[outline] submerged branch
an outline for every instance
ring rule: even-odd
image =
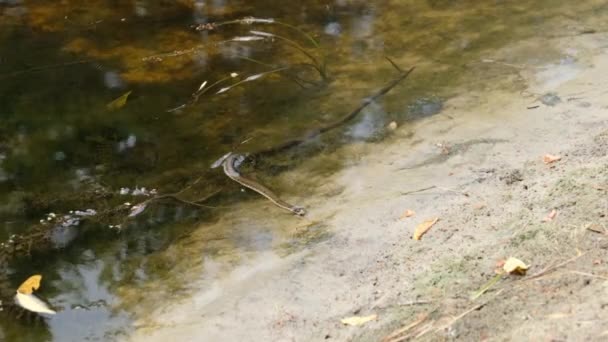
[[[360,112],[372,103],[387,93],[411,74],[415,67],[411,67],[411,68],[397,77],[382,88],[370,96],[364,99],[360,105],[348,114],[333,122],[328,124],[308,131],[302,137],[287,141],[275,146],[255,152],[250,154],[250,158],[253,158],[272,155],[293,148],[311,140],[324,133],[341,126],[355,118]]]

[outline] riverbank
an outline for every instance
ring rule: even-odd
[[[299,236],[308,235],[317,242],[288,254],[250,251],[242,259],[226,261],[230,269],[203,259],[204,271],[222,274],[211,282],[200,282],[195,274],[187,291],[165,303],[156,303],[140,315],[132,340],[161,341],[169,338],[232,341],[255,340],[277,341],[360,340],[378,341],[401,327],[414,326],[398,336],[419,335],[424,339],[453,338],[460,340],[508,340],[523,336],[531,340],[593,340],[605,335],[605,287],[608,271],[606,252],[608,245],[607,224],[608,152],[608,82],[603,77],[608,71],[605,33],[590,32],[573,36],[527,40],[505,47],[470,66],[469,80],[483,80],[463,87],[460,93],[445,103],[441,113],[397,128],[389,138],[377,144],[356,143],[336,150],[350,166],[326,179],[307,178],[308,170],[322,163],[326,155],[318,155],[301,168],[280,174],[280,181],[308,191],[302,204],[311,209],[306,222],[286,216],[266,217],[274,208],[263,200],[247,203],[215,225],[238,225],[251,234],[262,226],[278,227],[277,234]],[[496,264],[510,256],[518,257],[531,266],[526,277],[506,277],[477,299],[469,298],[493,277]],[[207,225],[184,242],[194,258],[199,258],[197,242],[214,229]],[[419,242],[411,238],[416,224],[435,217],[440,219]],[[340,323],[344,317],[377,315],[376,319],[354,328]],[[560,160],[547,164],[542,162],[545,154],[560,156]],[[403,219],[401,214],[410,208],[416,215]],[[184,271],[191,262],[179,262],[176,268]],[[540,59],[538,50],[551,51]],[[555,209],[555,217],[546,218]]]

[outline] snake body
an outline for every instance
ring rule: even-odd
[[[244,155],[230,152],[219,159],[210,167],[215,168],[221,165],[225,174],[231,179],[247,188],[248,188],[260,194],[277,206],[299,216],[303,216],[306,214],[306,210],[301,207],[292,205],[282,200],[268,188],[260,183],[242,176],[238,169],[241,163],[245,160],[246,156]]]

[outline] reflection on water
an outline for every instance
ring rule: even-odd
[[[330,236],[321,222],[296,229],[298,222],[267,203],[248,201],[259,196],[242,190],[208,165],[226,152],[236,149],[244,152],[267,148],[349,113],[361,100],[395,76],[396,70],[383,58],[388,55],[404,69],[416,64],[415,77],[398,86],[382,100],[369,106],[346,128],[324,135],[292,152],[243,167],[284,195],[299,199],[313,193],[319,179],[351,162],[331,155],[337,144],[381,139],[389,121],[404,125],[407,121],[441,112],[444,100],[461,85],[481,77],[498,79],[517,70],[513,65],[553,62],[539,78],[548,88],[577,74],[576,53],[566,57],[538,48],[531,60],[481,63],[485,53],[514,40],[538,34],[537,26],[554,27],[539,34],[571,35],[600,22],[605,7],[600,1],[582,1],[574,5],[566,1],[475,2],[429,1],[305,1],[293,6],[278,6],[276,1],[224,1],[182,0],[171,2],[94,0],[86,2],[0,1],[0,229],[0,242],[39,226],[52,229],[52,246],[6,263],[0,258],[0,297],[5,303],[22,280],[35,273],[44,274],[42,294],[60,312],[44,321],[17,319],[12,313],[0,312],[0,340],[53,340],[112,339],[128,333],[134,318],[157,305],[149,296],[172,302],[186,296],[196,285],[210,288],[198,298],[200,306],[222,293],[222,276],[240,282],[252,266],[247,258],[275,259]],[[159,194],[175,193],[185,188],[181,202],[170,198],[147,206],[143,214],[124,220],[134,205]],[[328,153],[311,177],[288,173],[314,153]],[[277,19],[289,25],[262,23],[209,25],[246,17]],[[219,190],[207,209],[187,204]],[[107,105],[130,91],[127,102],[119,106]],[[327,61],[328,82],[321,77],[323,61]],[[575,18],[587,18],[587,23],[578,23]],[[86,217],[78,213],[97,213]]]

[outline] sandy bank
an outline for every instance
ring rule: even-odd
[[[454,337],[464,341],[488,339],[573,340],[595,340],[607,335],[608,302],[606,290],[608,235],[595,232],[605,229],[608,211],[607,125],[608,111],[608,56],[604,53],[608,35],[596,33],[543,41],[526,41],[505,48],[480,63],[476,71],[498,68],[505,72],[463,88],[459,95],[447,101],[441,113],[397,129],[391,137],[379,144],[353,144],[338,150],[351,165],[322,182],[302,204],[311,209],[308,220],[322,220],[328,235],[321,241],[286,257],[271,253],[256,254],[212,283],[198,284],[178,303],[165,303],[140,319],[132,341],[198,340],[205,341],[260,341],[377,340],[427,314],[427,319],[411,331],[427,329],[426,340]],[[468,297],[492,277],[496,262],[513,254],[531,264],[530,275],[579,255],[571,262],[529,283],[510,278],[502,281],[474,302]],[[235,215],[248,215],[244,221],[263,224],[269,205],[262,201],[245,204]],[[420,242],[410,239],[415,225],[434,216],[441,219]],[[339,322],[345,316],[378,314],[378,319],[359,327],[346,327]],[[306,166],[280,176],[287,182],[294,179],[319,185],[319,179],[306,179]],[[272,218],[289,235],[308,228],[286,223],[289,218]],[[531,51],[550,45],[555,52],[543,60],[529,58]],[[541,158],[546,153],[562,156],[562,160],[546,166]],[[399,218],[405,209],[415,210],[416,216],[403,220]],[[553,221],[543,222],[543,218],[554,209],[559,213]],[[455,321],[450,321],[470,308],[486,304]],[[414,193],[407,192],[430,187],[434,188]],[[260,214],[246,214],[250,209]]]

